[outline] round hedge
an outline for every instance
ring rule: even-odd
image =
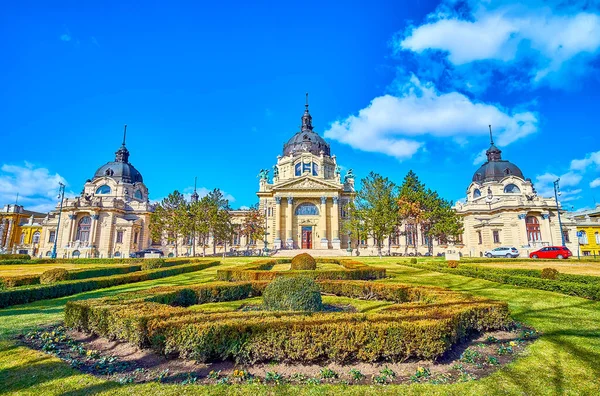
[[[291,270],[316,270],[316,261],[310,254],[306,253],[302,253],[292,258],[291,265]]]
[[[268,310],[299,311],[304,311],[315,312],[323,310],[323,306],[319,287],[313,279],[306,277],[278,277],[267,286],[263,294],[263,301],[265,306]]]
[[[146,259],[142,262],[141,267],[142,270],[146,270],[162,268],[165,264],[165,260],[163,259],[157,258],[153,258],[151,259]]]
[[[543,279],[547,279],[554,280],[558,279],[559,273],[560,272],[553,268],[544,268],[541,272],[541,278]]]
[[[44,272],[40,277],[40,284],[48,284],[68,280],[69,278],[69,274],[67,270],[63,268],[55,268]]]

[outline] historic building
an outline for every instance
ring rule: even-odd
[[[530,252],[545,246],[563,244],[558,218],[557,204],[555,198],[545,198],[538,195],[530,179],[524,177],[523,172],[514,164],[501,158],[501,150],[495,146],[490,132],[491,145],[486,152],[487,160],[474,174],[471,183],[467,189],[466,202],[456,204],[455,209],[464,221],[463,243],[456,247],[466,256],[481,256],[487,250],[502,246],[513,246],[520,250],[522,257],[527,257]],[[562,231],[566,245],[576,254],[577,248],[575,221],[561,209]]]
[[[581,212],[577,212],[574,216],[577,226],[579,247],[580,249],[580,254],[584,256],[600,256],[600,205],[598,205],[593,209]],[[572,254],[576,255],[577,254],[574,250]]]
[[[0,214],[0,252],[24,254],[28,254],[34,256],[39,255],[39,251],[42,234],[42,230],[41,223],[46,215],[42,213],[25,210],[23,206],[17,204],[9,205],[4,206]]]
[[[258,193],[259,205],[267,214],[267,233],[268,247],[276,249],[336,249],[347,248],[348,236],[341,231],[345,215],[344,207],[354,195],[354,177],[350,169],[342,180],[335,155],[331,155],[329,144],[313,129],[312,117],[309,112],[308,95],[300,128],[284,145],[282,154],[277,157],[277,163],[273,167],[272,181],[269,181],[269,170],[261,170]]]
[[[43,233],[42,248],[44,256],[50,256],[55,240],[57,247],[57,257],[128,257],[130,253],[147,248],[151,243],[148,225],[153,206],[148,200],[148,190],[143,181],[142,175],[129,161],[129,152],[125,144],[126,129],[122,145],[116,152],[115,159],[98,168],[93,177],[87,180],[81,194],[74,198],[64,198],[60,226],[58,230],[58,210],[42,222]]]

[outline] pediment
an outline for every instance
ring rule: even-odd
[[[344,187],[341,185],[337,185],[333,183],[321,180],[307,176],[299,179],[291,180],[278,185],[272,187],[272,191],[287,190],[324,190],[339,191]]]

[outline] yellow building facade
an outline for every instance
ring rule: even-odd
[[[600,256],[600,204],[594,209],[578,213],[575,217],[577,226],[579,247],[581,256]]]
[[[15,204],[13,205],[5,205],[0,213],[0,252],[16,254],[28,254],[32,256],[39,256],[42,237],[42,223],[46,215],[42,213],[25,210],[23,206]]]

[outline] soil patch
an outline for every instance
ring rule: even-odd
[[[399,363],[369,363],[312,365],[271,363],[267,364],[239,365],[232,362],[202,363],[181,359],[168,359],[147,349],[140,349],[130,344],[66,329],[61,326],[50,327],[21,336],[21,341],[31,348],[55,355],[79,370],[99,377],[124,383],[155,381],[169,383],[198,384],[269,383],[278,384],[282,383],[305,384],[332,383],[361,384],[395,384],[425,382],[437,384],[470,381],[486,376],[515,359],[540,334],[530,328],[517,324],[510,330],[482,333],[456,346],[437,361],[410,361]]]

